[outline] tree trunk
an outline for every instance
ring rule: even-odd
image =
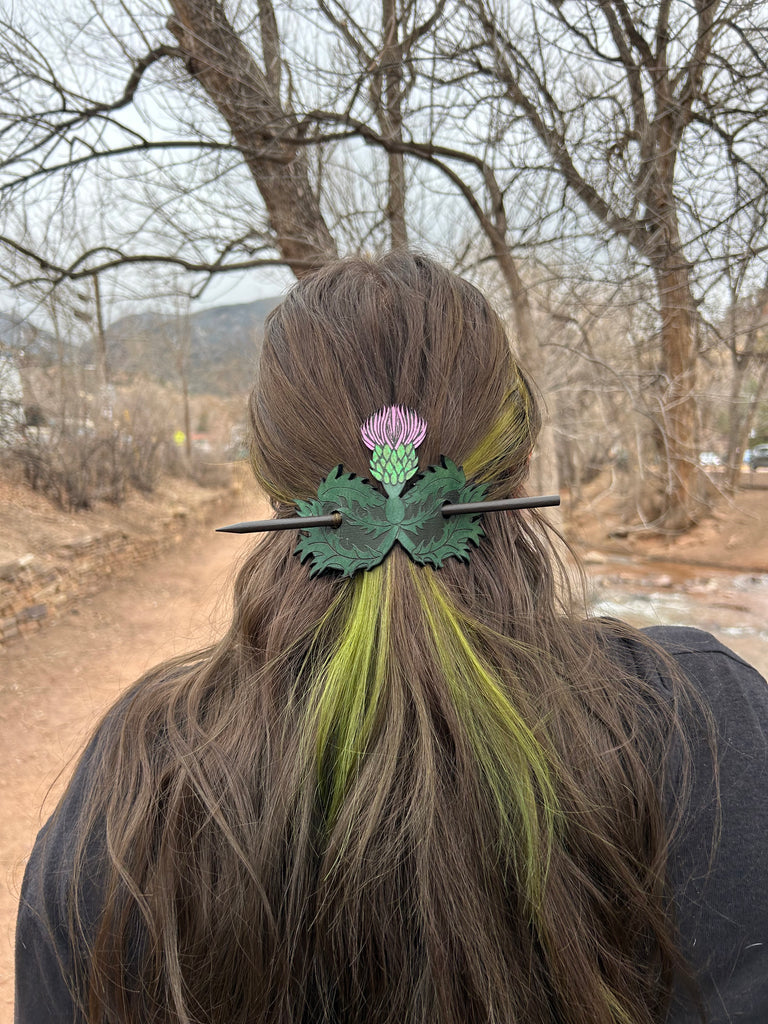
[[[542,352],[534,326],[527,290],[518,271],[516,263],[505,240],[491,235],[490,240],[493,247],[495,258],[504,278],[514,308],[518,339],[518,355],[522,366],[532,372],[540,373],[542,368]]]
[[[182,375],[182,387],[183,409],[185,440],[185,453],[188,460],[191,459],[192,451],[191,422],[188,382],[187,379],[186,368]]]
[[[546,493],[559,489],[560,483],[557,465],[554,430],[552,411],[546,402],[547,388],[546,359],[536,332],[528,294],[506,240],[486,228],[486,232],[492,245],[495,258],[504,278],[513,306],[517,331],[517,350],[515,354],[524,370],[533,376],[545,400],[542,404],[542,424],[536,451],[531,463],[529,483],[531,492]]]
[[[93,279],[95,306],[95,330],[94,334],[98,359],[100,384],[106,389],[110,383],[110,370],[108,361],[100,286],[99,275],[95,274]]]
[[[381,134],[389,141],[402,143],[403,54],[400,39],[400,25],[397,13],[396,0],[382,0],[382,47],[378,62],[380,71],[373,81],[372,98],[376,108]],[[386,215],[390,230],[390,244],[393,249],[407,247],[408,239],[405,212],[406,186],[405,179],[405,158],[403,152],[387,151],[388,176],[388,193]]]
[[[229,22],[219,0],[170,0],[174,13],[168,24],[184,53],[188,70],[200,83],[228,125],[263,199],[277,239],[277,247],[295,276],[300,277],[337,256],[336,246],[322,215],[317,198],[311,188],[308,163],[303,149],[280,140],[279,133],[290,119],[290,114],[283,108],[279,94],[279,76],[264,74]],[[272,66],[279,51],[273,8],[266,0],[261,0],[262,33],[272,34],[269,61]],[[273,16],[265,20],[265,13]]]
[[[667,479],[661,512],[662,525],[669,530],[684,530],[695,521],[696,510],[695,485],[697,471],[696,452],[696,410],[694,392],[696,373],[696,355],[693,330],[693,309],[688,268],[680,254],[669,254],[655,269],[661,316],[661,344],[664,364],[665,382],[662,396],[664,445]]]
[[[406,248],[408,244],[408,239],[405,215],[405,197],[406,191],[404,158],[402,154],[391,152],[388,156],[388,183],[389,191],[387,207],[387,217],[390,227],[390,239],[392,248]]]
[[[739,485],[743,458],[768,375],[768,353],[762,352],[761,337],[761,327],[767,308],[765,294],[759,294],[757,307],[752,311],[751,320],[745,324],[740,332],[737,313],[738,307],[738,295],[735,289],[731,293],[730,324],[731,387],[729,395],[727,453],[724,486],[728,493],[733,494]],[[748,371],[757,364],[760,368],[747,397],[744,393],[744,382]],[[744,335],[743,346],[739,351],[739,335]]]
[[[728,431],[724,483],[726,492],[733,495],[739,482],[742,460],[749,432],[749,414],[744,408],[745,403],[741,396],[744,377],[749,360],[739,356],[736,351],[736,339],[734,334],[731,351],[731,383],[728,407]]]

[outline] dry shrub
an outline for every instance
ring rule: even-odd
[[[34,425],[28,421],[13,449],[14,456],[21,463],[26,481],[32,488],[45,494],[64,510],[71,511],[92,508],[96,501],[106,501],[117,504],[124,501],[130,487],[146,492],[152,492],[164,467],[165,455],[169,447],[169,401],[162,389],[149,383],[85,400],[80,392],[78,402],[61,403],[63,408],[76,409],[76,413],[37,419]]]

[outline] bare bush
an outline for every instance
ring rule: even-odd
[[[125,439],[124,458],[124,473],[130,485],[143,492],[152,492],[161,473],[168,469],[172,455],[170,439],[172,434],[171,403],[166,389],[148,382],[134,387],[121,389],[116,395],[114,411],[114,420]]]
[[[33,489],[45,494],[64,510],[71,511],[92,508],[96,500],[105,500],[118,504],[124,500],[126,492],[126,476],[124,472],[124,446],[119,435],[98,436],[66,427],[52,435],[50,431],[26,431],[24,439],[14,448],[14,455],[21,463],[26,480]]]
[[[113,392],[105,405],[102,395],[85,392],[76,373],[57,377],[59,407],[67,412],[63,415],[47,409],[43,396],[34,424],[28,420],[11,452],[22,467],[25,479],[32,488],[46,495],[64,510],[91,509],[97,501],[119,504],[124,501],[131,487],[146,493],[153,491],[161,472],[167,467],[171,429],[168,397],[162,388],[148,384]]]
[[[24,419],[23,400],[23,394],[20,377],[14,360],[0,349],[0,448],[5,448],[16,439]]]

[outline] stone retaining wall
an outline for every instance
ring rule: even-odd
[[[27,554],[0,565],[0,647],[18,637],[37,630],[83,596],[97,592],[109,577],[124,574],[133,566],[160,553],[181,530],[207,523],[226,502],[231,501],[231,495],[218,492],[193,509],[179,508],[154,520],[152,534],[133,534],[121,529],[115,529],[71,541],[39,554]]]

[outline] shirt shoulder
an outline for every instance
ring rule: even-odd
[[[127,709],[138,687],[133,687],[116,702],[100,724],[79,760],[59,805],[38,834],[25,869],[17,912],[15,950],[15,1024],[70,1024],[83,1020],[72,990],[77,952],[73,947],[70,933],[71,891],[76,854],[80,844],[83,809],[98,775],[100,744],[119,733]],[[94,926],[101,909],[101,867],[106,856],[103,837],[98,830],[89,837],[86,853],[89,880],[77,909],[83,928],[87,931]]]
[[[685,676],[711,713],[716,729],[718,743],[725,744],[723,755],[730,748],[739,747],[745,755],[751,749],[756,756],[768,750],[768,683],[755,668],[709,633],[693,628],[676,626],[672,627],[652,627],[642,632],[666,652]]]
[[[672,847],[670,873],[681,945],[698,978],[711,1024],[728,1024],[736,1020],[745,1024],[760,1024],[768,1018],[768,861],[764,851],[768,829],[768,685],[760,673],[711,634],[687,627],[654,627],[642,632],[668,655],[688,681],[699,704],[682,704],[689,747],[690,803]],[[670,1015],[669,1023],[696,1019],[679,1008]],[[663,681],[665,670],[662,664],[658,670]]]
[[[754,668],[709,632],[694,627],[659,625],[645,628],[641,632],[676,657],[699,654],[712,654],[721,655],[732,661],[741,665],[751,672],[757,672]]]

